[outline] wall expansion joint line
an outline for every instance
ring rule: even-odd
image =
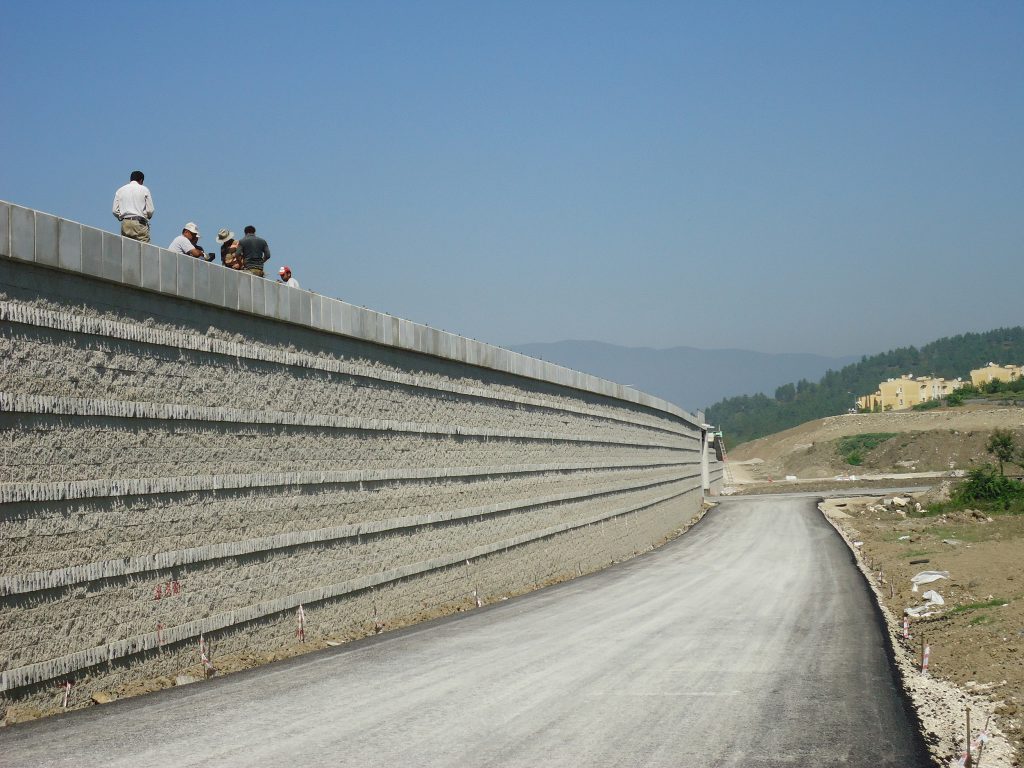
[[[0,577],[0,596],[28,593],[148,572],[173,569],[217,560],[315,544],[321,544],[415,527],[424,527],[475,518],[485,518],[529,508],[556,506],[587,501],[595,498],[642,492],[657,487],[678,484],[697,475],[658,480],[639,484],[620,484],[593,491],[574,492],[454,510],[449,512],[413,516],[290,533],[241,541],[228,542],[127,558],[121,558],[49,570]],[[693,491],[695,487],[686,487],[682,492]]]
[[[443,382],[428,377],[377,369],[334,358],[283,350],[263,345],[237,343],[193,332],[177,331],[35,307],[9,301],[0,301],[0,321],[78,334],[90,335],[181,350],[305,369],[465,397],[593,417],[651,431],[666,432],[688,439],[695,439],[692,433],[693,422],[669,411],[665,414],[681,420],[685,425],[638,422],[633,417],[597,407],[576,405],[562,400],[520,395],[484,387]]]
[[[700,450],[670,443],[642,442],[626,438],[615,439],[606,437],[534,431],[516,431],[444,426],[439,424],[262,410],[246,410],[230,408],[86,398],[77,398],[37,395],[22,395],[0,391],[0,411],[38,415],[59,415],[186,422],[231,423],[245,425],[279,425],[349,430],[372,431],[511,440],[563,442],[698,452]]]
[[[23,502],[56,501],[79,499],[235,490],[281,486],[317,486],[366,482],[441,480],[544,473],[613,470],[638,470],[693,466],[698,462],[654,462],[630,464],[619,461],[577,463],[385,470],[354,470],[220,475],[201,475],[166,478],[114,479],[32,483],[0,483],[0,504]]]

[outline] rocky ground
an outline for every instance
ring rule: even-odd
[[[874,589],[892,636],[898,668],[921,720],[926,740],[940,765],[955,764],[965,746],[966,710],[971,709],[972,737],[987,728],[993,738],[983,747],[980,766],[1024,766],[1024,574],[1024,516],[989,516],[975,511],[935,517],[915,517],[916,504],[929,502],[940,490],[912,496],[832,499],[822,503],[822,510],[847,540]],[[921,617],[909,619],[910,639],[903,639],[903,611],[926,605],[925,592],[938,592],[945,604],[930,606]],[[912,577],[926,570],[949,574],[913,590]],[[928,674],[921,674],[922,642],[929,647]]]

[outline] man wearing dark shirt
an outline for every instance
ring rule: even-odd
[[[245,226],[244,236],[239,243],[239,249],[244,260],[243,270],[260,277],[264,276],[263,264],[271,258],[270,251],[266,240],[255,235],[255,226]]]

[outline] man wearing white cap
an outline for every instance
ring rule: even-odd
[[[279,270],[279,281],[290,287],[296,288],[300,288],[300,284],[292,275],[291,269],[287,265],[281,267]]]
[[[181,234],[174,239],[168,248],[173,252],[178,253],[208,260],[206,255],[202,249],[197,246],[199,235],[199,231],[195,223],[189,222],[184,227]]]

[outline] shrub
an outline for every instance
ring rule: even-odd
[[[955,407],[963,405],[966,394],[964,390],[960,389],[948,394],[945,399],[947,406],[951,407]]]
[[[1015,434],[1012,430],[996,428],[992,433],[986,445],[986,451],[996,457],[998,462],[1000,475],[1004,474],[1004,463],[1015,463],[1014,458],[1018,451]]]
[[[966,478],[954,488],[951,494],[951,500],[958,504],[973,504],[990,505],[1008,510],[1014,503],[1024,502],[1024,483],[1003,475],[991,464],[969,470]]]

